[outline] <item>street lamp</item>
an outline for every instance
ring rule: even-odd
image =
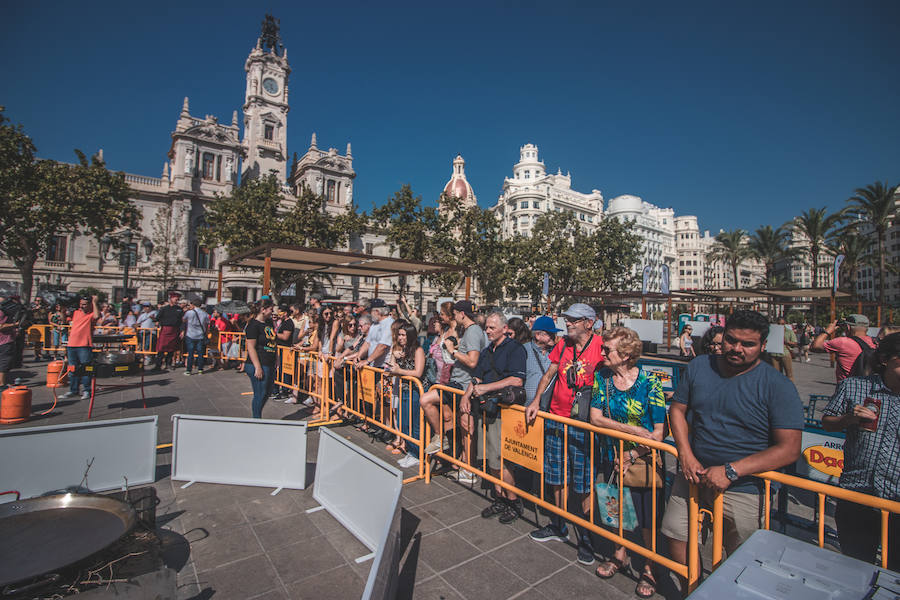
[[[132,252],[132,241],[134,238],[134,232],[127,228],[126,230],[113,236],[106,234],[101,239],[101,252],[105,257],[110,251],[111,247],[115,247],[114,256],[118,257],[120,266],[123,266],[123,297],[128,294],[129,274],[130,267],[136,263],[136,250]]]

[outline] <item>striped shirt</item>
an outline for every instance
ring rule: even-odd
[[[876,432],[860,430],[858,426],[852,426],[847,429],[844,447],[844,465],[840,480],[841,487],[900,502],[900,403],[900,396],[886,387],[880,375],[874,374],[866,377],[853,377],[843,380],[824,411],[824,415],[841,417],[852,413],[853,405],[862,404],[866,398],[879,399],[881,404]]]

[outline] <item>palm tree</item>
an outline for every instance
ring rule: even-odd
[[[887,229],[892,225],[897,212],[895,195],[898,186],[889,187],[887,183],[877,182],[862,188],[857,188],[854,195],[847,201],[851,203],[847,211],[858,214],[862,220],[872,226],[876,234],[879,254],[879,302],[881,306],[885,306],[886,271],[885,266],[885,240]]]
[[[875,261],[871,251],[872,242],[870,238],[859,235],[857,222],[853,222],[836,231],[832,237],[826,242],[829,252],[835,255],[845,255],[840,275],[841,287],[847,287],[853,296],[857,296],[857,289],[858,269],[863,266],[873,266]]]
[[[791,256],[793,252],[788,246],[789,242],[789,234],[785,225],[773,230],[772,225],[764,225],[749,236],[748,245],[752,257],[763,263],[765,267],[765,287],[769,288],[773,282],[774,270],[777,262]]]
[[[844,210],[828,215],[826,207],[818,209],[809,209],[785,225],[805,238],[806,246],[801,250],[809,255],[812,271],[811,288],[818,288],[818,273],[819,257],[822,251],[826,249],[825,242],[832,234],[835,227],[845,219]]]
[[[750,257],[751,253],[747,243],[747,233],[742,229],[728,231],[720,231],[715,237],[715,242],[707,255],[708,260],[730,266],[733,274],[735,289],[740,289],[740,281],[738,275],[739,264]]]

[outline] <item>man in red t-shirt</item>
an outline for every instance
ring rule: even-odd
[[[84,366],[92,362],[92,338],[93,326],[100,317],[100,310],[96,294],[89,300],[84,296],[79,299],[79,308],[73,311],[67,347],[67,356],[70,368],[70,390],[61,397],[70,398],[79,396],[79,386],[83,383],[84,389],[81,395],[82,400],[90,398],[90,390],[91,376],[84,373]]]
[[[874,349],[877,345],[867,333],[869,321],[866,316],[859,314],[851,314],[842,322],[838,323],[837,321],[830,323],[823,333],[819,334],[814,340],[810,348],[814,351],[824,351],[836,353],[836,383],[840,383],[849,376],[854,363],[862,352],[862,348],[854,338],[855,337]],[[839,326],[844,329],[845,337],[833,337]]]
[[[557,376],[551,399],[539,408],[554,415],[584,421],[588,420],[595,369],[604,361],[601,336],[592,332],[597,313],[587,304],[575,303],[562,313],[566,323],[567,334],[549,354],[550,364],[537,386],[536,397],[526,409],[526,421],[533,422],[537,414],[542,394],[555,374]],[[592,460],[590,453],[590,434],[571,426],[567,431],[557,422],[547,419],[544,423],[545,440],[544,449],[544,480],[553,490],[553,501],[559,508],[563,506],[563,472],[570,489],[580,501],[586,519],[589,512]],[[538,542],[555,540],[564,541],[568,539],[567,526],[564,520],[553,514],[550,524],[531,533],[529,537]],[[595,561],[593,547],[589,532],[576,526],[578,550],[576,559],[583,564],[591,564]],[[576,395],[582,400],[576,404]]]

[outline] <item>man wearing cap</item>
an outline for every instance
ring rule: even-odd
[[[533,320],[531,327],[532,339],[524,345],[526,352],[526,378],[524,386],[526,391],[526,401],[534,401],[539,381],[550,366],[549,354],[557,342],[557,334],[561,331],[556,326],[552,318],[545,316],[541,316]]]
[[[586,421],[589,417],[591,392],[595,370],[603,361],[601,336],[592,332],[597,313],[589,306],[582,303],[575,303],[562,313],[566,324],[567,336],[555,346],[549,357],[550,365],[538,384],[535,394],[526,410],[526,421],[534,422],[539,408],[554,415]],[[580,501],[585,519],[589,512],[592,461],[586,432],[573,427],[567,429],[553,420],[544,421],[545,440],[544,463],[545,482],[553,489],[553,502],[560,507],[564,506],[563,488],[564,482]],[[539,542],[568,540],[566,522],[554,514],[547,526],[531,532],[530,537]],[[577,560],[583,564],[595,563],[593,544],[589,532],[576,526],[577,544]],[[556,375],[551,399],[540,407],[540,397],[550,384]],[[567,481],[563,482],[563,471],[567,476]]]
[[[873,349],[877,346],[875,341],[866,334],[870,322],[866,316],[859,314],[851,314],[842,322],[835,321],[829,324],[824,331],[815,337],[810,350],[822,352],[833,352],[836,356],[836,382],[840,383],[849,376],[853,365],[857,358],[862,352],[864,344]],[[844,331],[845,335],[841,337],[833,337],[839,327]]]
[[[383,299],[376,298],[371,301],[371,309],[372,325],[364,343],[360,350],[358,356],[362,358],[358,363],[359,368],[370,365],[379,369],[383,366],[392,343],[391,326],[394,320],[389,315],[389,311]]]
[[[167,366],[171,364],[174,353],[178,352],[181,347],[183,310],[178,304],[181,294],[175,291],[169,292],[168,303],[157,311],[157,320],[160,328],[158,342],[156,364],[156,370],[162,370],[164,359]]]

